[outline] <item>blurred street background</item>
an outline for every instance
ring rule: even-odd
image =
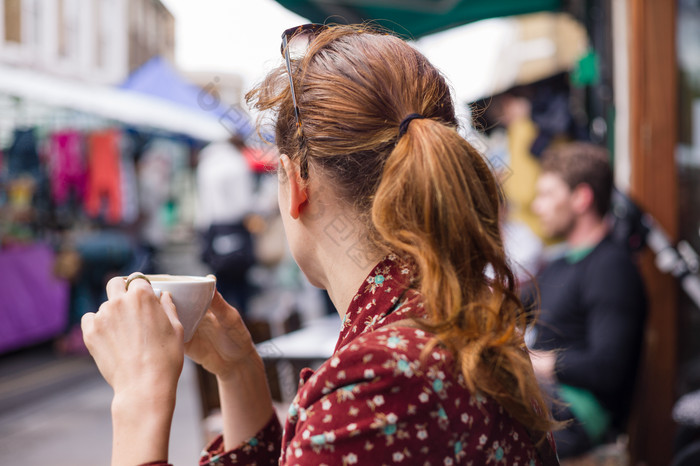
[[[112,390],[100,375],[89,357],[72,356],[57,358],[50,347],[39,347],[6,359],[0,365],[3,375],[0,379],[0,464],[44,464],[48,461],[61,466],[109,464],[111,448],[111,432],[110,409]],[[200,416],[199,400],[193,364],[187,360],[178,389],[170,447],[170,460],[175,464],[197,464],[199,452],[204,444],[204,438],[197,422]]]
[[[612,213],[620,238],[638,258],[650,302],[644,349],[629,427],[613,443],[579,464],[668,464],[688,444],[700,449],[699,420],[674,417],[676,401],[700,389],[700,290],[698,282],[700,239],[700,0],[491,0],[373,2],[290,0],[0,0],[0,464],[108,465],[111,446],[110,391],[85,349],[79,326],[81,315],[99,309],[108,279],[135,271],[190,275],[217,274],[219,291],[240,309],[257,343],[305,329],[333,328],[337,315],[325,292],[309,286],[287,250],[277,205],[276,153],[269,126],[255,131],[256,116],[244,104],[244,93],[273,67],[281,65],[280,36],[283,30],[307,22],[375,20],[407,38],[443,71],[453,89],[464,137],[490,160],[508,196],[507,219],[521,240],[506,245],[521,282],[561,251],[544,237],[530,206],[541,153],[556,140],[587,140],[609,149],[619,195]],[[210,376],[188,360],[180,382],[170,450],[174,465],[196,464],[200,449],[218,429],[216,388]],[[304,335],[263,346],[272,392],[281,409],[294,393],[299,365],[316,364],[329,349]],[[327,233],[343,236],[342,224],[331,224]]]
[[[74,351],[68,354],[57,352],[52,340],[4,354],[0,359],[0,464],[23,464],[38,465],[48,462],[62,466],[109,464],[111,448],[111,427],[110,410],[112,390],[100,375],[90,356],[81,351]],[[200,425],[202,414],[196,370],[193,363],[187,358],[178,387],[177,399],[170,444],[170,461],[177,465],[197,464],[199,453],[206,441],[205,434]],[[196,273],[201,269],[195,249],[186,245],[173,245],[161,252],[168,267],[174,273]]]

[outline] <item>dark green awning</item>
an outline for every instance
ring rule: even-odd
[[[276,0],[284,7],[316,23],[359,23],[370,20],[374,21],[408,38],[415,38],[468,23],[489,18],[517,15],[536,12],[559,10],[562,0]]]

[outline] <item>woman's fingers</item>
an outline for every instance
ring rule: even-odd
[[[81,321],[81,329],[84,331],[82,332],[91,331],[94,325],[94,319],[96,315],[95,313],[91,312],[87,312],[82,316]]]
[[[107,298],[109,299],[107,300],[116,298],[125,294],[126,290],[126,282],[123,277],[118,277],[111,278],[106,286]]]
[[[177,314],[176,308],[169,292],[163,292],[160,298],[160,302],[173,327],[180,336],[182,336],[184,332],[183,326],[182,325]]]
[[[143,274],[139,272],[133,272],[126,280],[122,277],[115,277],[108,282],[107,287],[108,302],[115,303],[127,298],[129,304],[121,303],[115,306],[111,306],[115,311],[119,311],[120,319],[130,318],[125,315],[130,314],[133,319],[135,311],[140,316],[139,319],[145,319],[148,314],[147,310],[155,310],[159,306],[164,312],[169,320],[171,326],[180,334],[184,332],[170,293],[164,293],[158,298],[155,294],[151,284],[147,279],[143,278]]]
[[[210,306],[210,309],[221,327],[228,333],[230,337],[238,341],[242,341],[251,337],[239,313],[234,307],[227,303],[217,290]]]
[[[86,346],[89,350],[91,347],[92,337],[94,330],[94,321],[96,314],[92,312],[88,312],[82,316],[81,321],[81,327],[83,339]]]
[[[148,287],[152,290],[151,284],[144,274],[138,271],[132,273],[125,279],[122,277],[115,277],[109,280],[106,287],[108,300],[111,300],[120,296],[123,296],[129,290],[136,288],[144,289]]]
[[[220,293],[216,291],[209,308],[220,323],[226,328],[237,325],[241,319],[236,309],[226,302]]]
[[[218,314],[226,311],[226,308],[230,306],[228,304],[224,299],[218,290],[215,292],[210,305],[210,309],[216,314]]]
[[[154,293],[150,281],[147,280],[144,275],[139,272],[133,272],[127,279],[124,285],[125,292],[127,292],[138,289],[145,290],[150,290],[153,295]],[[126,283],[130,284],[129,285],[127,290]]]

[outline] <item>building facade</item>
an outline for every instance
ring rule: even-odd
[[[114,84],[121,82],[136,68],[155,55],[160,55],[172,61],[174,57],[174,36],[175,22],[172,15],[159,0],[1,0],[0,5],[0,63],[93,83]]]

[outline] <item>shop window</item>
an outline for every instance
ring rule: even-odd
[[[4,38],[6,42],[22,43],[22,29],[21,24],[22,0],[3,0],[4,8]]]
[[[105,65],[104,61],[105,45],[105,34],[106,34],[102,19],[103,13],[105,9],[102,0],[97,0],[93,5],[93,18],[94,30],[96,35],[95,40],[95,63],[98,68],[103,68]]]
[[[77,54],[78,42],[78,14],[79,16],[78,6],[74,1],[68,0],[57,0],[57,7],[58,13],[56,16],[58,23],[57,27],[58,31],[58,53],[60,57],[69,58]]]

